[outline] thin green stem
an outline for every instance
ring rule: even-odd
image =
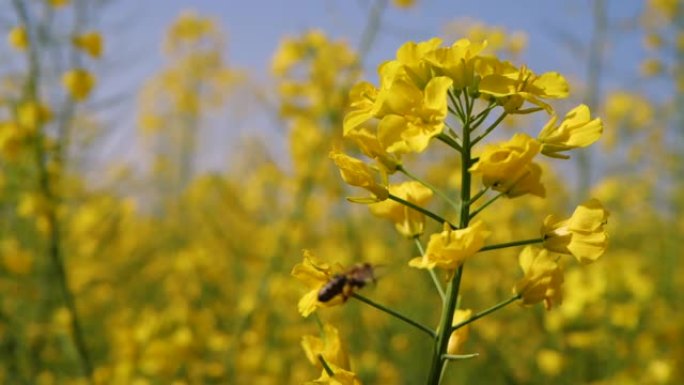
[[[447,94],[451,102],[453,107],[457,110],[455,115],[459,118],[462,123],[466,120],[464,112],[459,98],[457,98],[451,90],[450,90]]]
[[[512,247],[540,243],[544,242],[544,238],[536,238],[524,240],[505,243],[491,245],[485,246],[479,252],[493,250]]]
[[[472,317],[455,325],[452,326],[450,331],[452,332],[475,321],[504,307],[522,298],[522,294],[516,294],[516,295],[489,308],[476,314]]]
[[[474,353],[470,354],[464,354],[460,355],[450,354],[445,354],[441,357],[446,360],[452,360],[454,361],[474,358],[479,356],[479,353]],[[446,363],[445,366],[446,368]]]
[[[382,16],[387,4],[387,0],[376,0],[373,4],[365,27],[362,33],[361,41],[359,45],[358,54],[359,58],[364,58],[371,48],[380,29],[382,20]]]
[[[489,191],[489,187],[487,187],[482,189],[472,197],[471,198],[470,202],[468,202],[470,206],[471,205],[474,203],[488,191]],[[472,214],[471,217],[472,219]]]
[[[444,133],[441,133],[436,136],[437,140],[438,139],[454,149],[459,152],[462,152],[462,147],[450,136]]]
[[[351,297],[352,297],[371,306],[392,316],[403,321],[408,324],[424,332],[430,336],[430,337],[435,338],[436,334],[433,330],[424,325],[405,316],[391,309],[377,303],[367,298],[362,296],[357,293],[352,293]]]
[[[471,126],[471,132],[477,129],[488,116],[491,111],[496,107],[496,103],[492,101],[490,104],[477,115],[474,117],[473,122]]]
[[[430,211],[403,199],[392,194],[388,194],[388,198],[420,212],[436,221],[441,224],[447,223],[452,229],[457,229],[457,227],[447,220],[436,214]]]
[[[334,373],[333,371],[328,364],[322,354],[318,354],[318,358],[322,365],[324,369],[328,376],[333,377],[334,377]]]
[[[446,299],[445,293],[434,270],[435,269],[428,269],[429,272],[435,286],[443,303]],[[421,255],[424,256],[425,252],[421,243],[417,236],[413,238],[417,248]]]
[[[488,201],[471,213],[470,214],[470,219],[474,218],[474,217],[487,207],[496,201],[502,196],[506,194],[507,190],[499,193],[493,197]]]
[[[443,307],[438,330],[439,331],[435,343],[427,381],[427,385],[439,385],[445,361],[442,355],[446,353],[450,336],[450,329],[459,296],[460,286],[464,268],[462,263],[457,269],[447,287],[447,295],[445,303]],[[468,98],[465,93],[466,107],[462,130],[461,173],[461,197],[459,227],[464,229],[468,226],[470,218],[469,211],[469,207],[471,188],[471,175],[469,171],[472,162],[470,134],[471,112],[472,107],[468,102]]]
[[[458,205],[452,200],[443,192],[431,184],[410,172],[401,165],[397,167],[397,171],[398,170],[410,178],[420,183],[431,190],[443,199],[455,209],[458,210]]]
[[[483,133],[472,141],[472,145],[474,145],[481,141],[483,139],[500,124],[503,120],[508,114],[507,112],[503,112],[497,119],[497,120],[490,125]]]

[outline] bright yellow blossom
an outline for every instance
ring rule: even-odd
[[[372,159],[376,160],[377,164],[382,167],[383,171],[389,174],[394,173],[401,164],[401,161],[399,155],[388,153],[384,148],[375,134],[368,128],[362,126],[348,133],[346,137],[354,141],[365,155]]]
[[[340,368],[330,364],[330,369],[332,370],[333,376],[328,375],[328,373],[324,370],[319,378],[311,382],[311,384],[324,385],[362,385],[362,384],[357,375],[351,371]]]
[[[546,216],[541,231],[544,238],[544,248],[554,252],[573,255],[580,263],[587,264],[595,261],[607,250],[608,238],[605,227],[609,213],[597,199],[591,199],[578,206],[570,218],[562,220],[552,215]]]
[[[537,138],[542,144],[541,153],[550,157],[566,159],[570,157],[560,153],[566,151],[580,147],[586,147],[592,144],[599,139],[603,131],[603,125],[601,119],[597,118],[591,120],[589,106],[582,104],[577,107],[569,111],[560,125],[556,125],[557,120],[557,116],[552,116],[540,133]]]
[[[73,37],[72,42],[76,47],[82,50],[94,58],[99,58],[102,53],[102,48],[103,46],[101,34],[98,32],[88,32]]]
[[[401,8],[409,8],[415,5],[416,1],[417,0],[392,0],[392,2],[396,7]]]
[[[323,368],[318,355],[323,357],[328,365],[333,365],[342,369],[350,369],[350,364],[349,359],[338,330],[330,324],[324,324],[321,337],[311,336],[303,336],[301,344],[309,361],[318,368]]]
[[[359,160],[337,151],[331,151],[330,156],[340,170],[341,177],[347,184],[364,188],[373,194],[373,198],[349,198],[354,201],[366,203],[375,202],[387,199],[389,193],[386,187],[376,182],[374,173],[368,165]]]
[[[391,87],[383,93],[381,112],[388,111],[382,118],[378,125],[378,138],[388,152],[401,154],[412,152],[422,152],[427,146],[431,138],[442,132],[447,112],[447,92],[452,84],[451,78],[443,77],[435,77],[430,80],[423,91],[418,88],[406,78],[399,78],[394,80]]]
[[[499,144],[492,144],[486,145],[476,164],[471,167],[469,171],[474,175],[481,174],[483,184],[497,191],[505,192],[507,196],[512,197],[528,194],[545,197],[545,189],[540,180],[542,169],[531,160],[539,152],[541,144],[524,133],[517,133],[509,141]]]
[[[96,83],[95,77],[88,71],[82,68],[78,68],[65,72],[62,78],[62,83],[64,87],[68,92],[72,99],[76,101],[82,101],[88,98],[92,89]]]
[[[519,263],[524,273],[524,277],[516,283],[513,292],[522,296],[522,304],[529,305],[544,302],[544,306],[548,311],[555,304],[560,304],[562,300],[562,293],[561,286],[564,280],[561,268],[556,261],[556,258],[547,249],[538,249],[530,246],[524,248],[519,257]]]
[[[22,51],[26,50],[30,43],[29,37],[26,28],[23,26],[14,26],[10,31],[8,37],[8,41],[11,46],[17,50]]]
[[[399,233],[408,238],[414,237],[423,233],[425,218],[424,214],[417,211],[393,200],[386,200],[381,202],[369,205],[369,209],[374,215],[391,220]],[[432,190],[415,181],[408,181],[400,184],[389,186],[389,193],[419,206],[425,205],[433,195]]]
[[[494,58],[488,58],[480,61],[480,71],[482,78],[479,84],[480,93],[491,96],[497,99],[507,112],[512,113],[528,112],[521,109],[526,101],[544,109],[548,112],[552,111],[551,107],[541,99],[564,98],[568,96],[569,87],[564,77],[557,72],[548,72],[540,75],[536,74],[524,66],[519,69],[506,62],[500,62]]]
[[[71,0],[47,0],[50,5],[55,8],[60,8],[70,4],[71,2]]]
[[[52,118],[52,112],[50,108],[42,103],[31,100],[22,103],[17,106],[17,123],[25,130],[30,133],[34,133],[39,127],[49,122]]]
[[[324,303],[318,302],[318,294],[320,290],[333,276],[332,269],[328,264],[315,262],[313,256],[309,250],[304,250],[303,262],[294,266],[291,275],[304,283],[310,289],[300,300],[298,304],[298,309],[302,316],[307,317],[319,307],[324,307],[333,306],[342,303],[343,299],[339,296],[337,296],[331,300]]]
[[[432,64],[435,72],[441,75],[449,77],[453,82],[453,89],[460,90],[474,86],[476,77],[475,65],[479,57],[480,52],[487,46],[487,42],[478,43],[474,43],[467,39],[461,39],[453,43],[451,47],[439,48],[426,55],[426,60]]]
[[[460,354],[464,345],[468,338],[470,330],[470,323],[452,332],[448,342],[447,354]],[[454,313],[452,325],[456,325],[461,322],[469,320],[472,316],[472,310],[468,309],[457,309]]]
[[[483,247],[485,239],[492,233],[485,228],[484,222],[477,220],[464,229],[452,230],[448,224],[445,224],[442,232],[431,235],[428,245],[423,256],[415,258],[409,261],[409,265],[417,268],[432,269],[436,267],[444,269],[451,272],[462,264]]]

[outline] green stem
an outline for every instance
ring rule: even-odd
[[[489,106],[483,110],[476,116],[475,117],[471,126],[471,132],[477,129],[481,124],[488,116],[491,111],[496,107],[496,103],[492,101],[493,102],[490,102]]]
[[[500,124],[507,115],[508,114],[507,112],[503,112],[496,121],[491,124],[485,131],[485,132],[478,137],[476,138],[472,141],[472,145],[476,144],[483,139],[495,128]]]
[[[442,312],[438,329],[439,333],[435,342],[432,359],[429,371],[427,385],[439,385],[445,362],[443,355],[446,353],[450,336],[451,325],[459,296],[460,286],[464,267],[462,263],[457,269],[447,287],[447,296]],[[467,103],[468,101],[467,95],[465,95],[467,109],[463,123],[462,132],[461,173],[461,196],[459,228],[467,228],[470,218],[469,211],[469,207],[471,188],[471,175],[469,171],[472,161],[471,157],[470,125],[471,105]]]
[[[365,58],[370,49],[371,48],[380,29],[383,10],[386,8],[387,0],[377,0],[373,5],[370,12],[367,23],[362,33],[361,41],[359,45],[358,54],[359,58]]]
[[[524,240],[505,243],[491,245],[485,246],[479,250],[479,252],[499,249],[512,247],[532,244],[541,243],[544,241],[544,238],[536,238]]]
[[[392,194],[389,194],[388,198],[404,205],[422,213],[427,216],[433,219],[441,224],[447,223],[452,229],[457,229],[457,227],[447,220],[436,214],[430,211],[403,199]]]
[[[488,191],[489,191],[489,187],[487,187],[480,190],[480,191],[473,196],[471,198],[469,205],[471,205],[474,203]],[[471,213],[471,219],[473,215]]]
[[[474,217],[487,207],[493,203],[497,200],[502,196],[506,194],[507,190],[499,193],[481,206],[471,213],[470,214],[470,219],[474,218]]]
[[[522,298],[522,294],[518,294],[514,296],[487,309],[483,311],[478,313],[469,319],[452,326],[451,331],[452,332],[473,322],[480,318],[481,318],[502,308]]]
[[[398,170],[410,178],[420,183],[431,190],[443,199],[454,208],[458,210],[458,205],[452,200],[443,192],[431,184],[415,175],[407,170],[401,165],[397,167],[397,171]]]
[[[322,365],[324,369],[328,376],[333,377],[334,377],[334,373],[333,371],[328,364],[322,354],[318,354],[318,358]]]
[[[403,315],[395,311],[377,303],[371,300],[356,293],[352,293],[351,296],[352,297],[373,307],[407,323],[424,332],[428,334],[430,337],[435,338],[436,335],[434,331],[426,326]]]
[[[461,360],[474,358],[479,356],[479,353],[474,353],[470,354],[457,355],[453,354],[445,354],[441,357],[446,360]]]
[[[462,153],[462,148],[453,138],[448,135],[444,133],[440,133],[435,137],[440,140],[457,151]]]
[[[452,104],[454,109],[456,110],[456,114],[463,124],[465,120],[465,115],[459,99],[454,95],[452,91],[449,91],[447,94]]]
[[[444,291],[434,270],[435,269],[428,269],[429,272],[435,286],[443,303],[445,302],[446,296]],[[417,236],[413,238],[417,248],[421,255],[423,257],[425,253],[421,243]]]

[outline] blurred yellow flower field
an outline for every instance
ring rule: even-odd
[[[593,29],[575,39],[550,26],[543,37],[467,18],[444,1],[444,12],[454,19],[431,33],[397,29],[392,18],[419,17],[436,2],[371,0],[358,2],[364,14],[359,41],[328,31],[325,24],[279,36],[279,43],[252,39],[249,44],[274,47],[264,73],[237,65],[225,44],[243,31],[221,23],[220,17],[188,9],[180,12],[146,51],[158,50],[163,60],[143,81],[130,83],[137,63],[120,52],[133,42],[132,24],[107,24],[108,7],[125,1],[12,0],[0,5],[4,39],[0,55],[0,383],[54,385],[331,384],[684,384],[684,311],[680,297],[684,282],[684,5],[680,1],[648,0],[628,19],[609,19],[610,1],[596,0],[580,12]],[[542,39],[550,39],[576,53],[563,68],[551,68],[525,52]],[[627,30],[642,41],[637,62],[609,61],[604,51]],[[209,168],[202,161],[220,145],[226,166]],[[244,121],[254,129],[224,142],[220,132],[236,129]],[[389,35],[402,40],[388,50],[374,51]],[[584,79],[562,71],[569,67],[588,68]]]

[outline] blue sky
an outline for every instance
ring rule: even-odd
[[[342,38],[356,46],[367,17],[370,0],[184,0],[144,1],[124,0],[112,6],[107,12],[105,22],[115,26],[126,25],[125,29],[116,28],[118,34],[108,37],[110,57],[120,53],[127,58],[126,81],[116,80],[110,88],[137,86],[163,66],[160,44],[167,28],[182,11],[190,9],[217,19],[228,36],[227,58],[231,66],[246,69],[257,79],[267,78],[270,58],[283,36],[296,35],[308,29],[319,28],[335,38]],[[554,70],[562,73],[570,79],[584,80],[586,73],[586,60],[581,57],[581,51],[573,51],[570,47],[573,43],[582,48],[587,48],[592,32],[592,1],[586,0],[545,1],[539,0],[493,1],[419,0],[415,8],[404,10],[388,7],[383,17],[383,28],[366,61],[370,78],[378,64],[393,57],[397,47],[408,40],[422,40],[439,35],[446,23],[464,17],[503,27],[512,31],[522,31],[528,34],[528,49],[522,60],[537,72]],[[632,86],[643,51],[638,34],[613,27],[605,53],[605,73],[602,83],[603,90]],[[624,24],[638,14],[643,2],[639,0],[607,0],[609,22],[616,26]],[[234,141],[235,137],[254,134],[267,136],[271,128],[261,126],[261,122],[253,122],[238,130],[212,137],[208,142]],[[226,160],[211,150],[202,163],[209,167],[218,167]],[[135,107],[133,99],[127,108],[129,117]]]

